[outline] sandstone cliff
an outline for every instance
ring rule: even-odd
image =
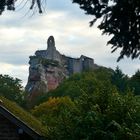
[[[25,89],[28,94],[28,98],[31,100],[32,100],[41,94],[45,93],[56,88],[63,80],[71,75],[71,74],[84,71],[86,70],[98,68],[98,65],[94,64],[94,60],[91,58],[81,55],[81,57],[79,58],[74,58],[68,57],[59,53],[56,49],[55,44],[54,38],[55,37],[51,36],[48,38],[47,45],[47,50],[42,50],[36,51],[34,56],[30,56],[30,58],[29,65],[30,63],[29,72],[28,82],[25,88]]]

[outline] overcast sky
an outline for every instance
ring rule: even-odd
[[[43,6],[44,13],[39,16],[37,7],[32,11],[29,10],[30,5],[30,1],[24,0],[20,0],[16,5],[16,12],[10,12],[8,11],[4,12],[2,16],[0,16],[0,62],[0,74],[7,74],[13,77],[17,77],[23,81],[23,85],[27,85],[26,84],[28,77],[28,70],[29,66],[28,64],[29,60],[29,56],[34,55],[36,50],[42,50],[47,48],[47,39],[50,35],[54,36],[57,50],[61,53],[73,57],[78,57],[82,54],[94,58],[95,64],[101,65],[115,69],[117,65],[121,68],[124,73],[130,76],[134,74],[136,70],[140,68],[140,60],[131,60],[126,58],[122,60],[118,63],[116,61],[119,55],[119,51],[111,54],[111,46],[106,46],[107,41],[110,37],[101,35],[101,31],[96,28],[97,24],[91,28],[89,26],[89,22],[93,17],[85,15],[83,11],[75,4],[72,4],[71,0],[47,0],[43,0],[44,4],[46,1],[47,5],[46,7]]]

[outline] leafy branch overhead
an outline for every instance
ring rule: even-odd
[[[112,52],[117,51],[115,50],[120,49],[120,55],[118,59],[118,61],[124,57],[124,56],[131,57],[132,59],[136,58],[140,58],[140,0],[73,0],[73,3],[77,3],[81,6],[79,7],[84,10],[89,15],[93,15],[94,19],[90,22],[90,26],[92,26],[96,20],[102,18],[101,22],[98,26],[99,29],[103,31],[103,35],[104,34],[112,35],[112,38],[107,43],[112,45]]]
[[[0,16],[4,11],[6,7],[8,11],[9,10],[13,10],[14,11],[16,7],[15,8],[15,3],[16,1],[20,1],[20,0],[0,0]],[[41,8],[42,3],[41,0],[31,0],[31,4],[30,9],[32,10],[35,6],[34,7],[35,3],[36,3],[38,7],[38,8],[40,15],[42,12],[42,6]],[[23,8],[25,5],[28,1],[29,0],[26,0],[26,1],[24,5],[23,3]],[[23,0],[21,0],[21,1],[22,4]]]

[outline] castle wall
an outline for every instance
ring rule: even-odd
[[[82,66],[80,60],[81,59],[73,59],[73,73],[78,73],[82,72]]]
[[[86,70],[84,71],[89,70],[93,69],[94,64],[93,59],[85,58],[83,62],[83,70]]]
[[[51,50],[47,50],[47,52],[46,59],[55,60],[59,62],[61,62],[61,58],[62,60],[61,55],[58,51],[55,50],[53,51]]]
[[[45,50],[39,50],[35,52],[35,54],[36,56],[46,58],[47,54],[47,51]]]

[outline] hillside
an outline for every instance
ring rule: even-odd
[[[126,139],[133,140],[140,140],[140,103],[140,99],[138,95],[134,95],[134,90],[131,90],[131,83],[134,78],[139,77],[139,72],[136,73],[137,77],[133,76],[130,78],[126,75],[122,73],[118,67],[115,71],[108,69],[102,68],[97,70],[85,72],[78,74],[73,75],[68,79],[63,82],[58,88],[53,91],[51,91],[38,99],[36,102],[36,106],[32,109],[32,114],[36,116],[39,119],[51,129],[49,137],[52,139],[65,140],[65,139],[69,140],[72,139],[76,140],[81,139],[109,140],[122,140]],[[132,89],[136,88],[138,83]]]
[[[30,109],[28,108],[29,114],[16,104],[2,97],[0,99],[4,102],[3,105],[12,113],[29,126],[35,131],[51,140],[53,139],[62,140],[71,140],[88,139],[103,140],[101,139],[110,140],[122,140],[126,139],[133,140],[140,140],[140,96],[140,73],[139,69],[132,77],[129,77],[122,72],[118,67],[114,70],[101,67],[101,68],[71,75],[69,78],[64,80],[55,90],[44,93],[35,100],[35,102],[30,102],[24,97],[24,93],[20,85],[19,80],[12,78],[8,76],[1,76],[0,83],[0,90],[0,94],[5,97],[16,102],[24,107],[30,107]],[[9,91],[13,91],[13,87],[16,94],[13,96],[14,93]],[[17,101],[17,98],[22,99]],[[36,118],[32,117],[35,116]]]

